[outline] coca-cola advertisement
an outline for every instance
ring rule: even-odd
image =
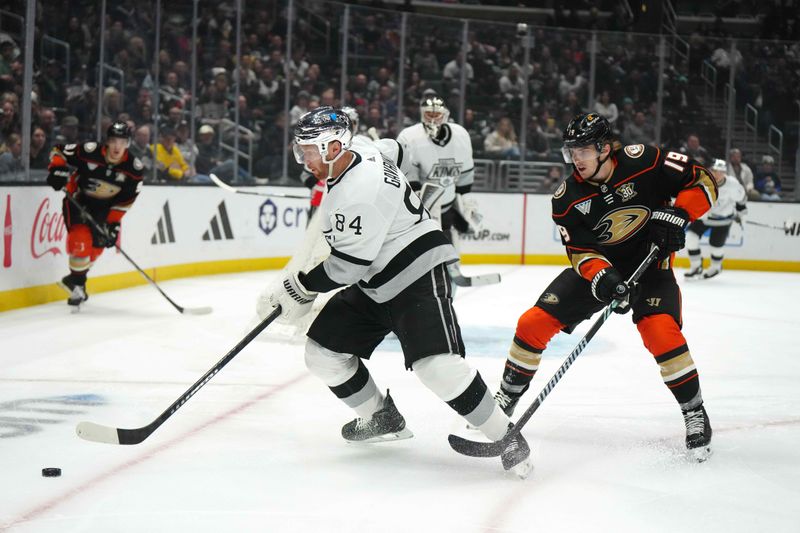
[[[40,203],[36,211],[30,237],[30,251],[33,259],[39,259],[50,254],[57,255],[62,254],[66,233],[66,229],[60,206],[57,202],[52,202],[49,197],[45,197]]]

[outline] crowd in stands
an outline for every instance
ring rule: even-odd
[[[146,164],[148,180],[163,182],[206,182],[211,172],[232,182],[250,182],[255,177],[281,177],[285,151],[284,128],[305,112],[319,105],[353,105],[361,116],[360,127],[391,138],[418,119],[418,104],[425,90],[434,89],[447,100],[454,120],[459,118],[462,71],[466,80],[464,122],[477,158],[560,161],[560,141],[564,125],[575,113],[592,110],[607,116],[623,143],[659,144],[695,152],[701,138],[712,145],[713,157],[721,157],[718,134],[705,129],[699,92],[691,83],[703,59],[714,61],[721,73],[735,61],[737,97],[762,109],[761,121],[779,124],[791,117],[792,98],[800,84],[800,44],[773,41],[747,42],[739,46],[740,55],[730,58],[721,35],[699,33],[688,37],[693,51],[689,62],[671,57],[663,74],[664,100],[661,130],[657,132],[658,57],[655,53],[657,36],[618,32],[600,34],[593,92],[589,85],[591,29],[620,30],[624,17],[594,18],[592,9],[618,10],[619,2],[569,2],[555,10],[549,27],[531,27],[530,63],[523,62],[524,42],[509,24],[470,23],[466,56],[461,51],[461,22],[414,15],[405,51],[404,87],[399,87],[399,13],[362,8],[351,9],[351,43],[345,95],[339,95],[341,65],[335,31],[332,45],[314,27],[320,16],[337,24],[342,5],[309,0],[316,17],[301,9],[296,23],[291,57],[286,57],[286,4],[277,0],[247,4],[242,19],[241,68],[237,69],[233,3],[199,3],[197,92],[191,95],[191,0],[167,2],[161,23],[158,80],[154,72],[155,19],[150,0],[119,0],[108,4],[104,53],[107,65],[102,92],[96,91],[100,19],[98,2],[44,2],[36,21],[63,19],[63,12],[71,14],[64,25],[37,24],[37,32],[68,42],[70,79],[66,79],[65,61],[51,58],[36,61],[33,91],[30,168],[45,169],[51,144],[94,139],[98,97],[101,103],[101,132],[113,120],[127,121],[134,133],[130,150]],[[20,179],[22,59],[19,39],[0,33],[0,180]],[[753,179],[752,190],[769,196],[768,187],[780,191],[778,175]],[[796,15],[781,20],[780,35],[797,32]],[[524,147],[520,130],[525,91],[529,93]],[[750,158],[756,174],[769,174],[768,162]],[[288,115],[284,110],[287,69],[291,73]],[[237,141],[242,154],[236,168],[229,147]],[[24,1],[12,0],[10,10],[24,14]],[[194,136],[190,130],[192,99],[196,105]],[[481,2],[493,5],[519,5],[519,1]],[[587,9],[590,18],[577,19],[577,9]],[[291,161],[289,173],[300,173]],[[239,98],[233,89],[238,75]],[[239,129],[233,124],[238,112]]]

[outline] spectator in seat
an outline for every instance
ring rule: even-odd
[[[21,157],[22,147],[21,136],[15,133],[9,135],[6,141],[7,150],[0,155],[0,182],[5,181],[21,181],[25,179],[24,167]]]
[[[619,116],[619,112],[616,104],[611,101],[609,90],[604,90],[600,95],[596,102],[595,101],[594,111],[606,118],[613,128],[617,126],[616,122]]]
[[[484,149],[487,154],[498,156],[505,158],[517,158],[521,155],[515,131],[511,120],[507,117],[503,117],[498,122],[495,130],[488,135],[484,141]]]
[[[33,128],[30,145],[30,169],[47,169],[49,162],[49,149],[45,132],[41,127],[37,126]]]
[[[729,159],[727,171],[728,175],[734,176],[743,186],[747,194],[749,199],[758,199],[759,195],[758,191],[755,189],[754,176],[752,169],[747,164],[742,161],[742,152],[737,148],[732,148],[729,153]]]
[[[780,201],[781,198],[776,188],[775,183],[771,177],[767,177],[764,181],[762,187],[760,196],[762,200],[773,201]]]
[[[176,132],[170,128],[164,128],[159,131],[159,141],[155,148],[156,152],[156,164],[159,179],[169,182],[184,182],[189,176],[189,167],[176,145]]]
[[[779,192],[781,189],[780,179],[776,170],[775,165],[774,156],[766,154],[762,156],[760,169],[759,170],[755,182],[755,187],[760,192],[764,192],[766,183],[768,179],[771,179],[774,189]]]
[[[142,125],[135,129],[133,137],[128,148],[129,152],[132,156],[137,157],[143,165],[144,169],[142,172],[146,179],[152,177],[153,161],[152,152],[150,147],[151,139],[151,131],[149,125]]]
[[[685,142],[681,148],[680,151],[701,164],[707,166],[713,162],[705,148],[701,146],[699,137],[695,134],[689,134]]]
[[[627,124],[623,133],[623,140],[628,144],[636,144],[653,145],[655,141],[653,129],[647,121],[644,112],[638,111],[634,116],[633,122]]]

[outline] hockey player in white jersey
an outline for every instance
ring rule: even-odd
[[[397,139],[405,154],[407,177],[412,186],[425,201],[432,214],[440,220],[443,232],[459,250],[459,234],[467,233],[471,230],[476,233],[480,232],[482,219],[477,201],[471,193],[474,176],[474,166],[471,141],[468,133],[462,126],[448,121],[450,112],[440,97],[427,94],[420,103],[420,122],[401,131]],[[462,281],[467,279],[460,275],[459,262],[450,265],[451,275]],[[428,195],[423,189],[426,184],[443,190],[441,195]],[[428,202],[428,197],[439,199],[435,202]]]
[[[493,399],[479,373],[464,361],[464,345],[453,306],[446,263],[456,259],[456,253],[395,164],[376,150],[351,148],[352,131],[349,118],[339,109],[322,106],[301,117],[294,130],[294,151],[297,162],[306,165],[318,179],[325,179],[328,192],[320,208],[322,231],[331,249],[330,256],[307,272],[291,272],[280,286],[259,301],[258,312],[263,318],[280,305],[282,321],[292,322],[309,312],[317,294],[346,286],[327,302],[308,330],[305,351],[306,366],[329,387],[334,394],[355,411],[357,418],[342,427],[342,437],[351,442],[371,442],[412,437],[388,390],[384,397],[364,364],[387,333],[394,332],[402,345],[406,368],[414,371],[422,383],[493,441],[504,437],[510,421]],[[503,467],[524,477],[530,468],[528,445],[520,435],[501,455]]]
[[[716,202],[708,212],[701,218],[689,225],[686,237],[686,246],[690,261],[690,268],[684,275],[686,279],[708,279],[716,276],[721,272],[724,255],[723,248],[730,232],[731,225],[736,222],[741,225],[747,212],[745,190],[738,180],[731,176],[727,176],[727,166],[725,160],[715,159],[711,171],[718,187],[718,197]],[[711,229],[709,238],[711,263],[709,269],[704,272],[700,247],[700,239],[707,229]]]

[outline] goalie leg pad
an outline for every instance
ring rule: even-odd
[[[510,420],[498,406],[478,372],[469,366],[463,358],[454,354],[443,354],[428,357],[415,362],[412,367],[420,381],[471,424],[479,429],[491,440],[499,440],[505,435]]]
[[[305,356],[305,363],[310,372],[322,380],[339,399],[355,410],[358,415],[363,418],[369,418],[383,405],[383,396],[379,391],[368,370],[361,359],[351,354],[338,353],[323,347],[309,338],[306,343]]]

